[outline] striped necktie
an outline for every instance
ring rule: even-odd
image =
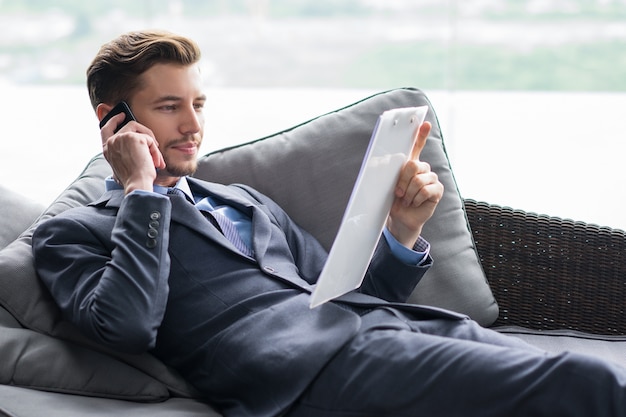
[[[234,223],[227,217],[217,211],[199,210],[238,250],[248,256],[252,257],[253,251],[245,243],[241,237]],[[177,188],[168,188],[167,193],[171,195],[179,195],[189,201],[185,193],[181,190]]]

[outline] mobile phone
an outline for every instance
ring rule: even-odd
[[[126,117],[122,123],[118,125],[114,132],[115,134],[127,123],[132,120],[136,120],[129,106],[125,101],[122,101],[116,105],[100,122],[100,130],[111,118],[120,113],[125,113]]]

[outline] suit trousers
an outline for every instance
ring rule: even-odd
[[[506,336],[482,327],[470,320],[435,319],[429,320],[415,320],[401,312],[385,308],[379,308],[364,315],[359,333],[331,360],[288,413],[287,417],[375,417],[446,417],[583,416],[587,417],[626,416],[626,368],[591,357],[571,353],[549,354],[511,336]]]

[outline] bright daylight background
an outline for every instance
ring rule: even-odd
[[[126,31],[145,28],[163,28],[191,36],[199,42],[204,51],[203,67],[209,99],[203,153],[266,135],[343,106],[378,91],[405,86],[419,87],[429,95],[439,116],[451,162],[463,196],[536,212],[626,229],[626,218],[621,207],[626,201],[624,182],[626,82],[626,0],[153,0],[90,2],[79,0],[0,0],[0,123],[4,135],[0,141],[0,173],[2,184],[46,205],[54,199],[101,149],[96,119],[91,110],[84,85],[84,71],[101,44]]]

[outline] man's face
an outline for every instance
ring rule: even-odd
[[[141,77],[140,89],[134,94],[129,103],[138,122],[152,130],[158,143],[166,164],[166,169],[159,171],[157,182],[169,182],[168,177],[179,177],[192,174],[196,170],[198,153],[203,136],[204,122],[203,108],[207,97],[202,92],[202,82],[198,65],[183,66],[172,64],[157,64],[146,71]]]

